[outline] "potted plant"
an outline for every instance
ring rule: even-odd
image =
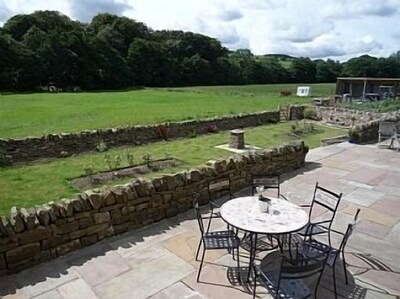
[[[353,126],[352,128],[350,128],[348,132],[349,138],[349,142],[352,143],[357,143],[359,140],[360,136],[359,134]]]

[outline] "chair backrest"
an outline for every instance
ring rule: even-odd
[[[331,214],[327,221],[330,221],[329,226],[330,227],[337,211],[340,202],[342,197],[342,193],[338,194],[334,192],[320,186],[318,182],[317,181],[316,186],[314,192],[313,198],[309,212],[309,216],[311,220],[311,218],[313,210],[313,208],[317,205],[327,210],[327,212]]]
[[[395,133],[396,135],[396,124],[393,122],[380,122],[379,125],[379,133],[384,136],[393,136]]]
[[[201,234],[202,238],[203,237],[205,230],[202,216],[201,215],[200,209],[199,207],[199,203],[197,198],[194,198],[193,201],[193,206],[198,223]]]
[[[257,187],[259,186],[263,186],[265,190],[272,189],[276,189],[277,191],[277,196],[279,199],[280,195],[280,179],[279,175],[271,176],[263,176],[259,175],[261,176],[254,176],[253,175],[251,184],[252,188],[252,195],[254,195]]]
[[[330,248],[329,246],[325,246],[323,250],[319,250],[317,255],[317,249],[314,250],[314,256],[306,256],[299,254],[291,255],[289,259],[288,258],[282,258],[281,264],[280,277],[283,278],[303,278],[311,276],[323,272],[325,266],[329,256]],[[285,259],[287,260],[285,264]]]
[[[209,183],[208,188],[209,194],[214,193],[221,191],[228,191],[229,193],[229,197],[232,198],[232,196],[230,180],[229,178],[223,178],[225,179],[220,179]]]
[[[357,209],[357,210],[352,222],[349,224],[345,233],[343,236],[339,249],[339,252],[344,251],[344,249],[349,239],[356,227],[358,219],[359,214],[361,210],[362,209]]]

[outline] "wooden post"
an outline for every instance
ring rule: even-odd
[[[364,80],[363,93],[363,100],[367,99],[366,98],[366,90],[367,80]]]

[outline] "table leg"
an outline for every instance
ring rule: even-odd
[[[247,278],[247,282],[251,281],[250,280],[250,274],[254,266],[254,262],[256,254],[256,247],[258,235],[255,233],[250,233],[250,251],[249,266]]]

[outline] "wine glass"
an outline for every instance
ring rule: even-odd
[[[260,186],[256,187],[256,195],[258,196],[262,195],[262,194],[264,191],[264,186]]]

